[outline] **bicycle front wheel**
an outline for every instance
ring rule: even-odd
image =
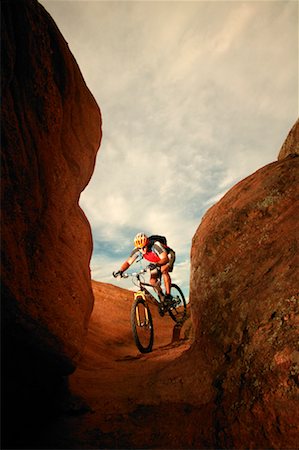
[[[134,340],[137,347],[141,353],[146,353],[151,352],[153,346],[154,336],[153,322],[150,310],[148,306],[142,297],[137,297],[134,302],[132,306],[131,313],[131,321]]]
[[[171,294],[173,298],[174,302],[174,305],[168,311],[171,318],[177,323],[178,323],[182,324],[184,321],[186,317],[186,301],[183,293],[179,287],[175,284],[171,284]]]

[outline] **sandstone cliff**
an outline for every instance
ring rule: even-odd
[[[299,119],[298,119],[290,131],[279,153],[278,158],[279,160],[283,159],[289,155],[295,154],[299,155]]]
[[[298,346],[299,302],[298,252],[299,232],[298,224],[299,202],[298,194],[299,176],[299,157],[290,157],[264,167],[235,186],[205,215],[193,239],[191,258],[191,292],[192,316],[196,335],[193,350],[193,357],[209,359],[209,372],[215,391],[214,429],[216,446],[222,448],[297,448],[299,433],[298,397],[299,377],[299,350]]]
[[[100,140],[100,114],[97,106],[86,86],[79,69],[64,40],[53,21],[36,0],[16,2],[4,2],[2,10],[2,175],[2,207],[3,211],[2,234],[2,279],[4,283],[4,303],[8,332],[22,343],[39,349],[50,358],[52,367],[56,366],[58,371],[72,370],[82,348],[93,303],[93,297],[90,285],[89,260],[93,249],[89,224],[78,204],[79,196],[91,177]]]
[[[89,223],[78,205],[79,196],[91,177],[101,137],[101,119],[99,110],[83,79],[77,64],[66,43],[50,16],[35,0],[1,2],[2,11],[2,136],[1,165],[2,225],[1,229],[2,319],[4,365],[9,386],[6,390],[8,403],[25,396],[29,385],[38,393],[38,384],[43,379],[43,389],[51,384],[55,375],[67,374],[74,370],[83,348],[93,304],[93,294],[91,289],[89,265],[92,249],[92,241]],[[26,403],[35,403],[29,393]]]

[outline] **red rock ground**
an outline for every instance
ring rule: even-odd
[[[175,395],[177,380],[170,380],[163,399],[163,391],[157,395],[150,387],[164,368],[173,363],[190,348],[190,341],[184,337],[188,330],[188,320],[180,332],[180,338],[174,330],[175,323],[168,315],[161,318],[157,313],[155,308],[151,308],[154,322],[155,336],[153,351],[148,354],[141,354],[134,344],[130,321],[130,312],[133,296],[129,291],[104,283],[93,282],[93,289],[95,297],[95,303],[84,353],[78,368],[70,378],[70,388],[73,396],[82,399],[68,406],[73,415],[68,415],[53,424],[47,439],[49,444],[58,448],[145,448],[159,446],[166,448],[173,448],[174,442],[179,442],[181,447],[184,440],[181,425],[177,427],[174,422],[172,436],[167,433],[163,438],[163,420],[167,426],[169,413],[171,413],[173,422],[180,421],[180,409],[184,406],[178,403],[176,412],[173,408],[173,402],[180,401]],[[88,405],[89,412],[84,411],[84,402]],[[165,401],[165,407],[161,410],[161,404]],[[167,402],[172,405],[167,408]]]

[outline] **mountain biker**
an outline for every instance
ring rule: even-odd
[[[118,272],[114,274],[115,276],[122,275],[140,255],[150,263],[147,267],[150,271],[150,283],[156,290],[160,298],[165,301],[171,301],[172,297],[170,293],[171,285],[171,278],[169,274],[173,269],[175,258],[175,252],[168,247],[163,245],[159,240],[151,241],[145,233],[138,233],[134,239],[134,248],[129,257],[121,266]],[[164,298],[162,291],[160,280],[160,274],[162,274],[164,282],[166,294]]]

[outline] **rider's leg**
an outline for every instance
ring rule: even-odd
[[[150,281],[150,283],[158,294],[159,296],[163,293],[162,291],[160,279],[159,280],[158,274],[151,272],[150,277],[149,283]]]
[[[163,277],[165,287],[166,295],[170,295],[171,285],[171,277],[170,277],[168,269],[169,269],[169,265],[167,264],[163,266],[162,265],[161,270]]]

